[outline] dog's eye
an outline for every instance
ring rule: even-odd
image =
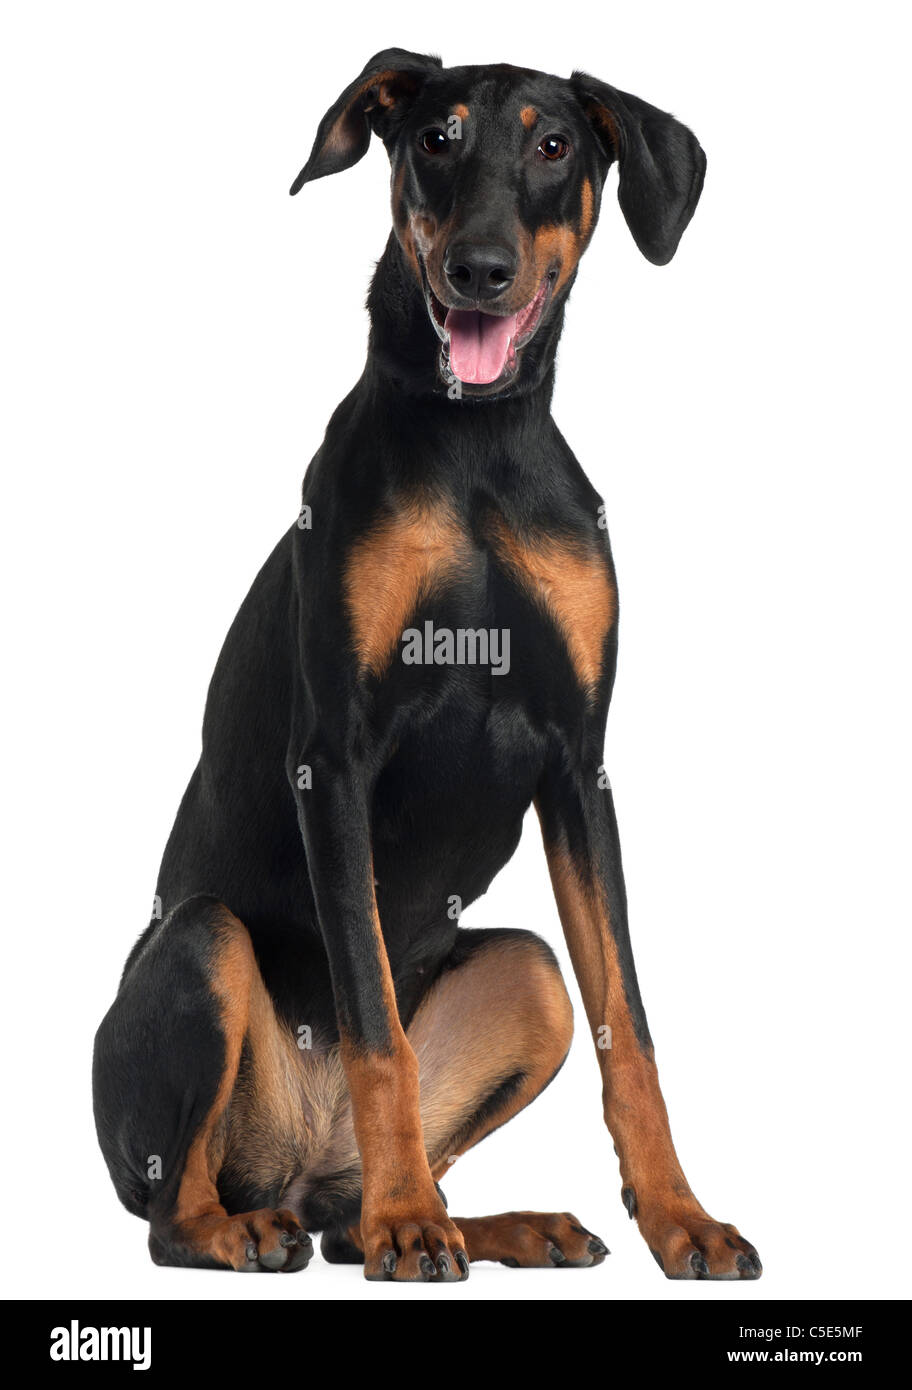
[[[543,158],[550,161],[562,160],[569,152],[570,148],[569,142],[560,135],[547,135],[540,143],[536,152]]]
[[[437,155],[445,153],[449,144],[446,132],[436,128],[425,131],[419,138],[419,145],[426,153]]]

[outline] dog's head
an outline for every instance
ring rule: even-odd
[[[309,160],[291,187],[293,195],[308,181],[349,168],[367,152],[372,131],[383,140],[392,164],[392,208],[395,233],[439,341],[439,368],[444,381],[455,375],[470,394],[496,394],[523,379],[540,377],[548,324],[555,322],[597,221],[604,179],[613,161],[619,162],[619,204],[638,248],[655,265],[669,262],[701,196],[706,157],[691,131],[648,103],[577,71],[569,80],[506,65],[443,68],[438,58],[391,48],[375,56],[323,117]]]

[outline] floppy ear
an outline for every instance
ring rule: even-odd
[[[372,58],[359,76],[349,85],[322,119],[309,159],[291,186],[290,193],[294,196],[306,182],[349,168],[361,159],[369,147],[372,127],[381,124],[385,116],[402,110],[414,98],[428,74],[441,68],[441,59],[432,55],[422,55],[395,48],[383,51]]]
[[[610,165],[616,157],[619,163],[619,202],[630,231],[642,254],[655,265],[669,263],[693,214],[702,189],[707,157],[690,130],[671,116],[630,94],[625,93],[577,71],[571,78]]]

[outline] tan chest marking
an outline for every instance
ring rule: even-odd
[[[354,545],[348,558],[343,583],[355,649],[360,666],[378,676],[385,670],[413,611],[435,588],[470,563],[470,542],[453,511],[437,502],[411,501],[373,526],[370,532]]]
[[[523,540],[501,524],[495,533],[495,547],[500,557],[527,591],[551,617],[564,639],[577,677],[585,690],[591,694],[597,685],[602,671],[604,642],[617,614],[616,591],[603,554],[599,551],[574,548],[565,541],[537,536],[534,543]]]

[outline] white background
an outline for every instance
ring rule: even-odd
[[[12,1297],[726,1299],[908,1296],[908,1269],[908,510],[906,426],[909,236],[906,49],[898,6],[791,3],[509,4],[159,4],[36,4],[5,7],[1,41],[5,646],[3,782],[9,805],[4,879],[4,1280]],[[227,626],[266,554],[296,514],[300,480],[332,409],[360,373],[366,343],[365,288],[389,227],[387,160],[378,142],[357,168],[287,197],[323,112],[374,51],[393,44],[442,54],[447,63],[509,60],[566,75],[577,65],[678,115],[698,133],[710,160],[705,194],[672,266],[656,270],[637,253],[608,187],[599,228],[572,296],[560,358],[555,418],[606,500],[622,592],[621,659],[606,752],[622,825],[635,949],[677,1146],[697,1196],[756,1242],[766,1267],[758,1285],[666,1283],[621,1207],[616,1162],[601,1120],[597,1066],[583,1031],[559,1080],[525,1113],[457,1164],[446,1187],[454,1213],[572,1208],[615,1252],[597,1271],[521,1272],[480,1265],[464,1288],[368,1286],[356,1270],[321,1263],[290,1279],[155,1269],[145,1251],[146,1227],[119,1207],[94,1140],[89,1083],[91,1038],[148,912],[161,850],[196,755],[206,686]],[[535,928],[564,953],[533,821],[514,861],[466,922]]]

